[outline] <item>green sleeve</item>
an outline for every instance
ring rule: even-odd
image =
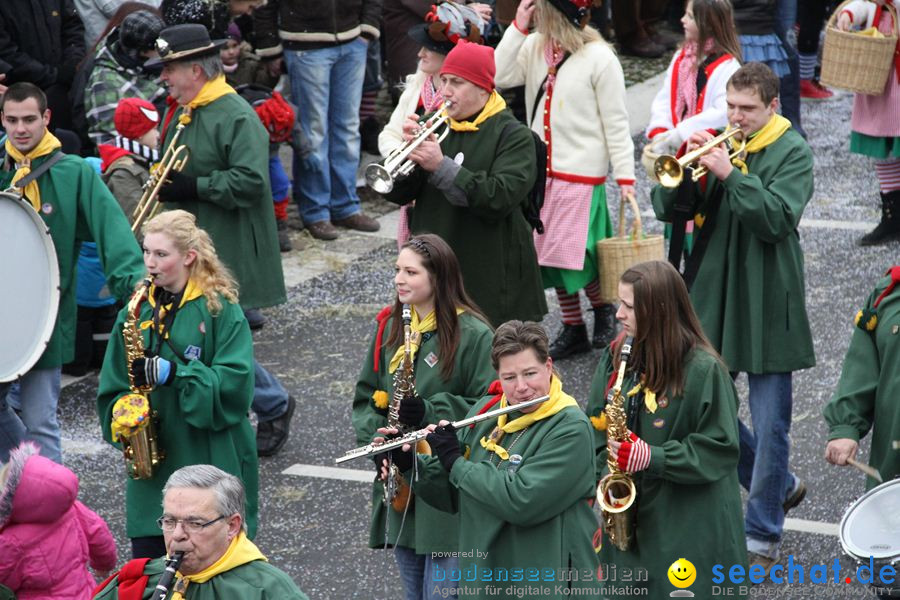
[[[471,344],[460,344],[457,350],[457,364],[452,377],[462,383],[462,392],[458,395],[445,392],[435,394],[425,400],[426,411],[425,423],[438,423],[441,419],[454,420],[461,418],[469,412],[473,405],[482,399],[491,383],[496,379],[496,373],[493,369],[490,356],[493,333],[486,327],[477,332]]]
[[[243,114],[235,117],[229,123],[227,129],[228,134],[220,137],[219,147],[227,156],[225,162],[227,169],[211,171],[208,175],[197,177],[198,196],[202,200],[213,203],[227,210],[233,210],[239,208],[251,208],[259,205],[270,190],[268,175],[268,136],[258,119]]]
[[[591,383],[586,411],[589,418],[598,418],[606,404],[606,385],[613,371],[612,364],[612,358],[608,346],[603,352],[599,363],[596,369]],[[607,434],[605,430],[601,431],[592,426],[593,444],[596,457],[596,480],[598,481],[606,474],[607,462]]]
[[[515,473],[499,470],[487,462],[474,463],[467,460],[456,460],[450,473],[450,482],[467,495],[469,501],[478,503],[482,509],[511,524],[526,527],[543,522],[569,507],[584,495],[583,480],[593,477],[593,461],[576,459],[591,444],[589,426],[581,417],[576,421],[559,421],[541,442],[538,451],[526,459]]]
[[[254,378],[252,335],[239,306],[235,304],[223,303],[222,311],[211,319],[215,337],[215,354],[209,366],[198,360],[190,360],[186,365],[175,361],[176,375],[171,385],[178,391],[180,405],[187,423],[198,429],[220,431],[241,423],[245,420],[253,398]]]
[[[873,332],[866,332],[855,326],[849,347],[845,357],[839,382],[833,397],[822,411],[829,428],[828,440],[845,438],[858,441],[867,434],[873,425],[876,395],[880,378],[880,360]]]
[[[685,373],[685,382],[698,382],[696,386],[687,387],[683,394],[683,411],[694,411],[690,417],[697,423],[693,431],[680,439],[671,439],[658,446],[651,446],[651,460],[647,472],[648,476],[683,484],[702,484],[716,481],[733,472],[737,465],[739,454],[739,441],[737,423],[737,397],[733,382],[723,365],[712,359],[702,372]]]
[[[517,127],[500,141],[496,153],[496,157],[488,170],[473,171],[462,165],[453,182],[464,191],[468,204],[468,208],[474,215],[486,220],[500,220],[505,218],[515,210],[520,210],[535,180],[535,151],[531,134],[527,127]]]
[[[450,477],[436,456],[418,454],[416,467],[417,471],[417,479],[413,479],[412,468],[404,474],[408,481],[413,480],[413,490],[417,497],[437,509],[449,513],[458,513],[458,491],[450,482]],[[464,462],[466,459],[460,458],[456,462]]]
[[[653,186],[651,193],[651,203],[658,221],[671,222],[673,219],[673,210],[678,194],[678,188],[668,188],[658,184]]]
[[[97,411],[100,422],[103,437],[107,442],[112,443],[111,432],[111,421],[113,407],[118,398],[131,390],[128,376],[122,331],[125,318],[126,308],[122,308],[119,313],[111,332],[107,346],[99,380],[97,400]]]
[[[376,334],[372,336],[366,357],[356,384],[352,409],[351,420],[356,433],[357,444],[361,446],[370,443],[377,434],[377,428],[387,427],[387,411],[376,409],[372,397],[375,391],[379,389],[379,375],[373,370]],[[379,355],[380,368],[386,370],[387,366]],[[393,390],[383,390],[390,396]],[[385,336],[388,332],[386,327]]]
[[[78,166],[81,170],[77,198],[79,204],[77,232],[76,237],[81,241],[96,242],[99,256],[110,292],[123,302],[129,298],[138,282],[145,274],[142,251],[120,206],[107,187],[87,163],[82,163]]]
[[[771,158],[779,160],[779,166],[773,178],[766,184],[752,172],[744,176],[736,167],[722,183],[726,190],[726,199],[735,215],[755,236],[767,243],[777,243],[793,233],[797,229],[805,207],[813,192],[813,159],[808,146],[804,143],[793,145],[789,152]]]

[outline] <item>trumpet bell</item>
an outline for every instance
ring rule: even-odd
[[[366,185],[378,193],[383,194],[389,193],[394,188],[394,182],[390,172],[381,164],[377,163],[372,163],[365,168],[365,175]]]
[[[659,183],[665,187],[670,188],[678,187],[683,179],[684,170],[682,166],[674,156],[668,155],[660,155],[654,163],[654,173]]]

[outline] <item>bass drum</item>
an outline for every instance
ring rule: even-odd
[[[872,585],[879,586],[878,574],[882,566],[893,565],[900,560],[900,479],[894,479],[871,489],[848,508],[840,523],[839,536],[842,548],[845,553],[859,562],[868,565],[871,556],[874,565],[873,574],[874,581]],[[891,594],[883,597],[900,597],[900,587],[896,582],[882,587],[894,588]]]
[[[42,355],[49,341],[55,325],[60,298],[59,273],[56,252],[48,227],[27,201],[23,201],[17,194],[0,191],[0,279],[3,283],[3,291],[0,295],[0,328],[3,332],[0,344],[0,383],[13,381],[28,372]]]

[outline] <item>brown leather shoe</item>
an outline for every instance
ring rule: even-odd
[[[374,232],[380,230],[380,223],[361,212],[358,212],[344,219],[333,221],[333,224],[342,227],[359,231],[368,232]]]
[[[337,229],[332,224],[332,223],[326,220],[313,223],[306,224],[306,228],[313,237],[320,240],[329,241],[338,239],[339,235]]]

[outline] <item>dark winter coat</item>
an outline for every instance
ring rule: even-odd
[[[254,27],[257,38],[257,53],[263,58],[278,55],[285,48],[299,50],[341,44],[352,40],[364,34],[373,39],[379,38],[382,6],[382,0],[270,0],[254,12]]]
[[[776,0],[732,0],[735,26],[740,35],[767,35],[773,33],[775,24]]]

